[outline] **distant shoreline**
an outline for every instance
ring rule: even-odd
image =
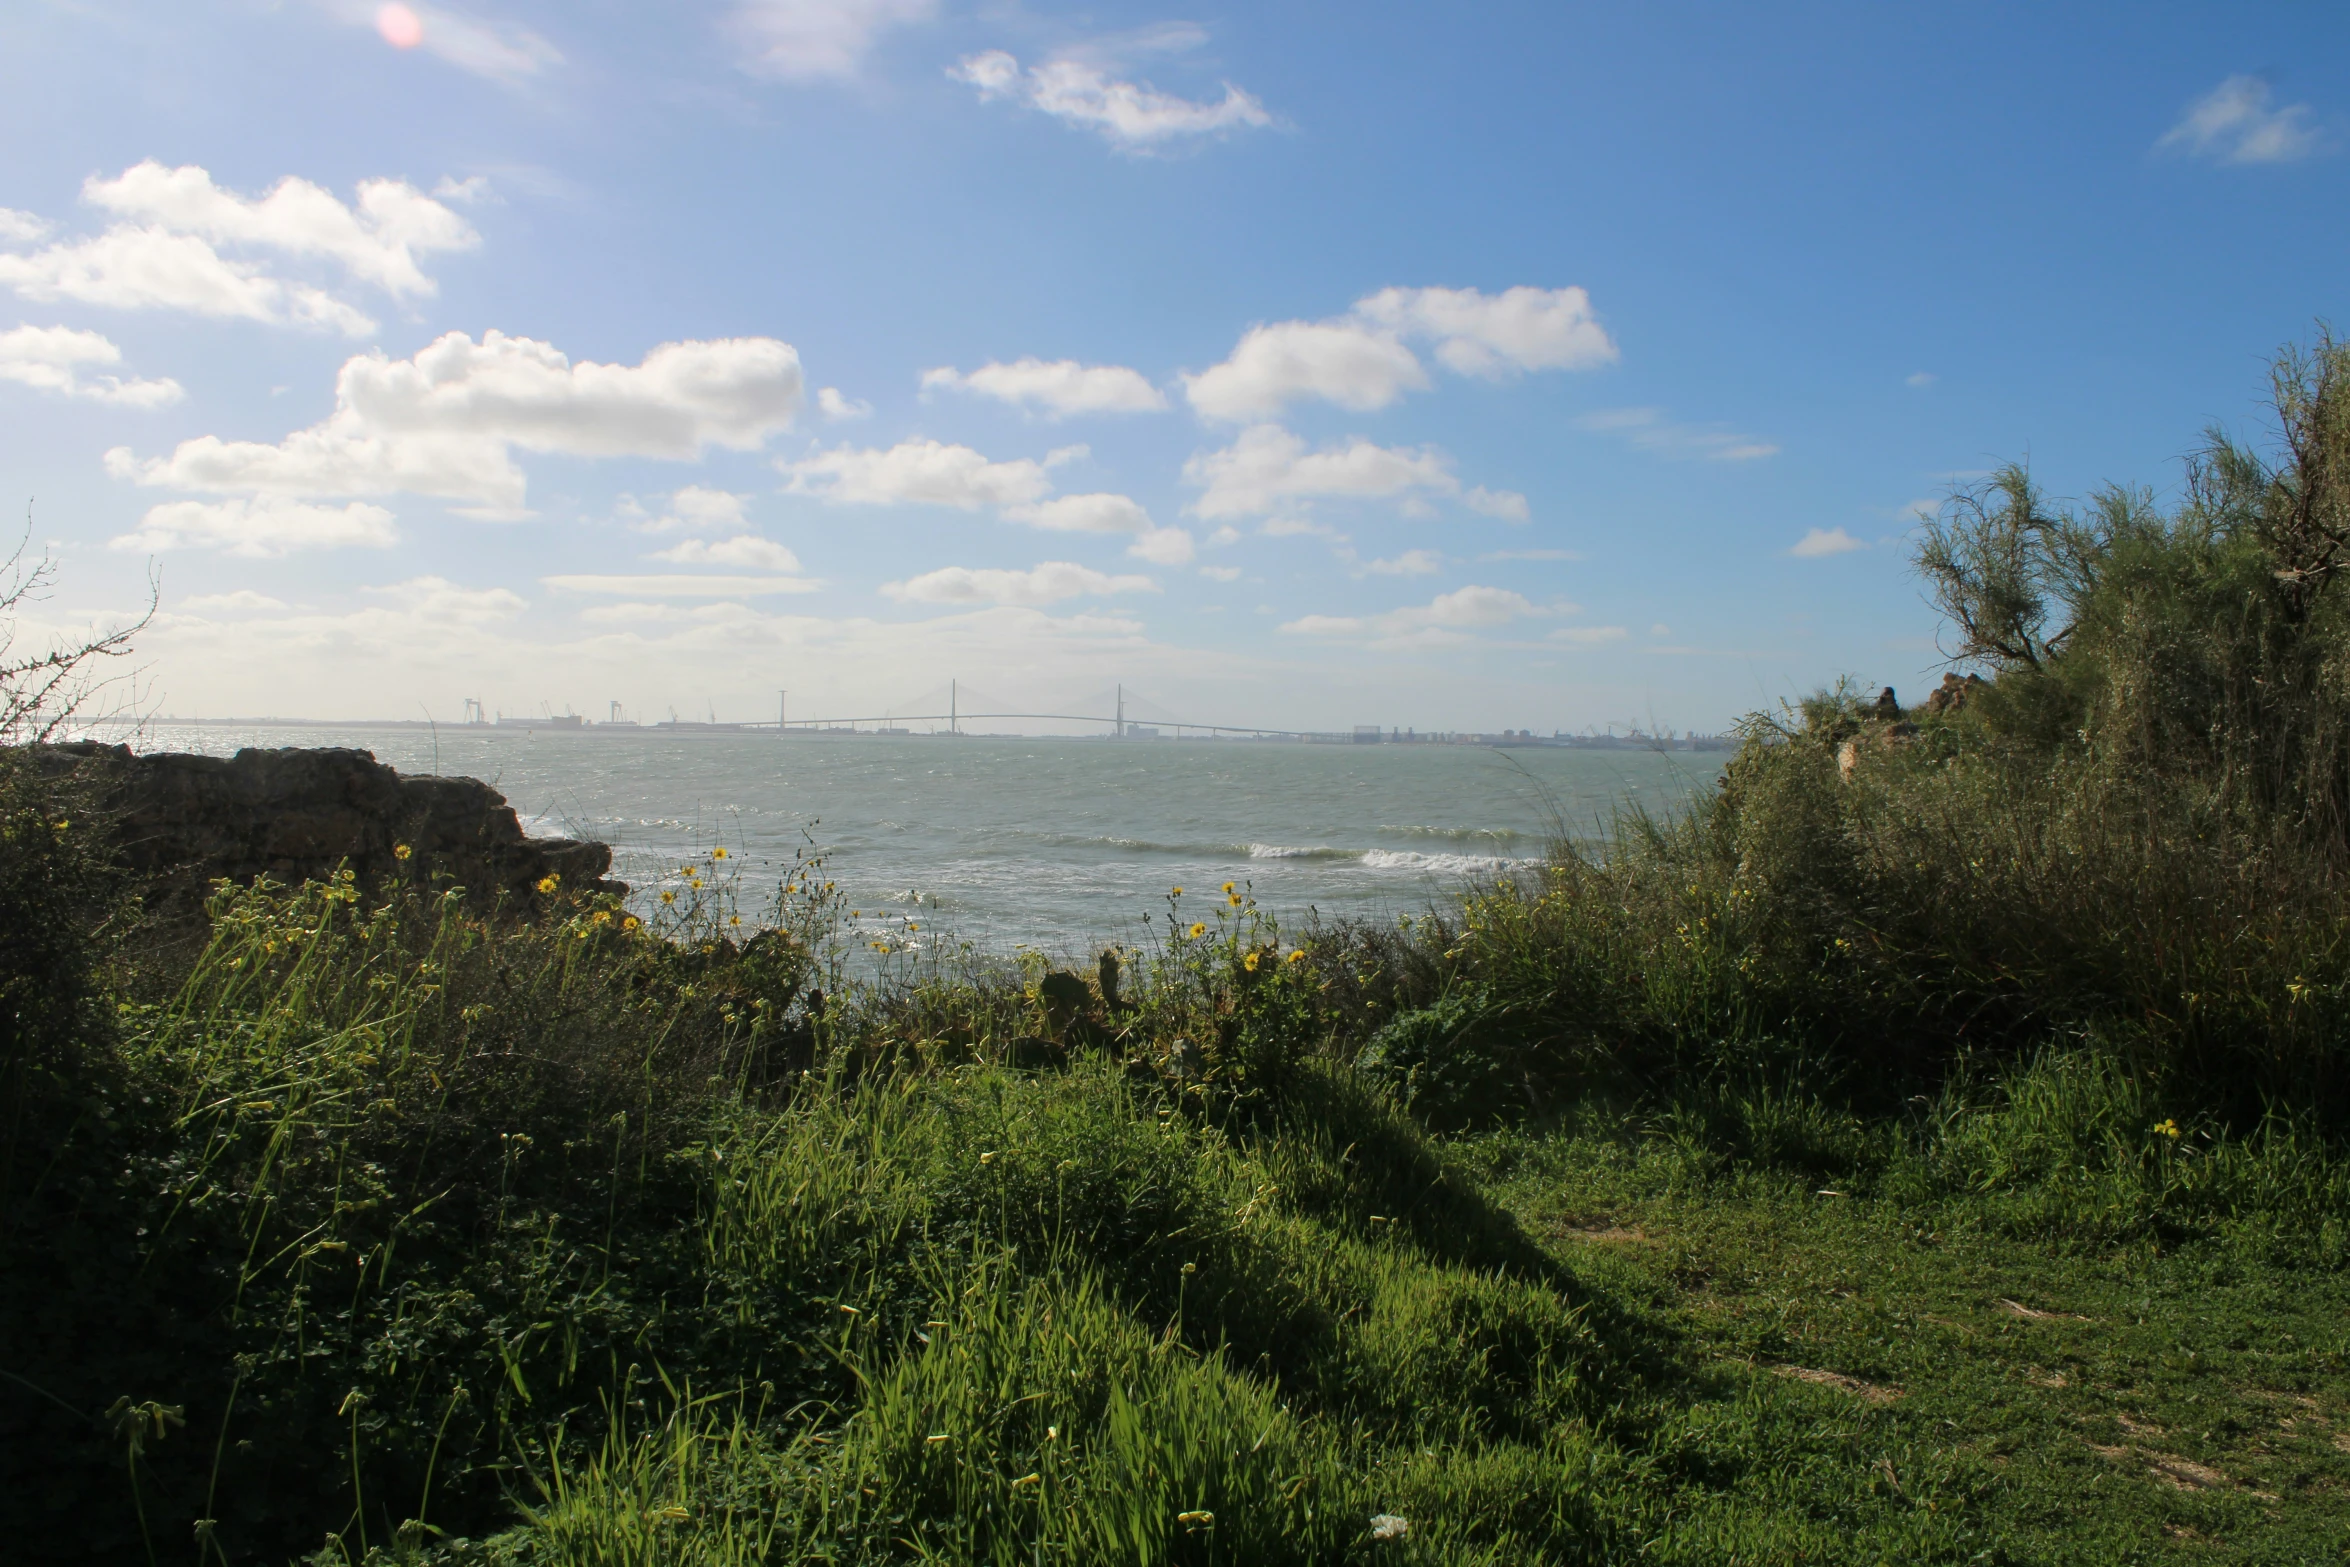
[[[546,734],[621,737],[664,737],[728,735],[776,735],[774,722],[658,724],[513,722],[444,724],[424,719],[321,719],[270,717],[209,718],[156,716],[144,719],[101,721],[91,728],[131,731],[152,727],[319,729],[365,731],[450,731],[464,735],[513,737]],[[1171,735],[1163,731],[1128,736],[1120,743],[1160,741],[1266,744],[1476,745],[1498,748],[1541,748],[1631,751],[1727,751],[1736,741],[1726,736],[1534,735],[1530,733],[1426,732],[1369,738],[1340,732],[1308,736]],[[785,734],[802,737],[1063,739],[1117,741],[1116,735],[1049,734],[807,726],[793,725]]]

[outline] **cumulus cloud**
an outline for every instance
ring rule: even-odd
[[[1015,56],[999,49],[962,58],[947,74],[976,88],[983,101],[1011,101],[1098,135],[1124,151],[1149,151],[1179,140],[1272,125],[1273,117],[1255,96],[1226,81],[1221,100],[1196,101],[1165,93],[1143,82],[1116,79],[1103,64],[1070,53],[1022,70]]]
[[[1036,503],[1009,507],[1005,513],[1008,518],[1052,531],[1105,533],[1140,533],[1150,531],[1154,525],[1144,506],[1122,494],[1097,492],[1057,497]]]
[[[528,602],[507,588],[467,589],[438,576],[425,576],[386,586],[363,588],[364,593],[380,598],[416,620],[453,624],[477,625],[509,620],[527,610]]]
[[[348,359],[337,378],[337,409],[324,421],[273,444],[201,437],[181,443],[169,457],[140,460],[124,447],[106,454],[110,471],[144,485],[199,491],[308,496],[418,493],[510,513],[522,507],[527,486],[514,449],[592,457],[695,458],[711,445],[750,450],[789,425],[800,404],[803,380],[793,348],[768,337],[660,344],[635,367],[572,361],[547,343],[490,331],[478,343],[460,332],[449,333],[403,361],[379,352]]]
[[[1787,551],[1796,558],[1821,558],[1868,548],[1865,542],[1850,535],[1842,526],[1832,529],[1812,528],[1794,545]]]
[[[653,553],[649,558],[681,564],[727,566],[762,571],[796,573],[803,568],[789,547],[753,534],[741,534],[731,538],[708,542],[698,539],[686,540],[668,549]]]
[[[1471,510],[1510,522],[1523,523],[1530,520],[1530,508],[1526,497],[1519,492],[1491,490],[1483,486],[1474,486],[1462,496],[1462,503]]]
[[[1454,494],[1460,488],[1444,457],[1431,449],[1387,448],[1356,436],[1311,452],[1302,438],[1278,425],[1259,424],[1241,432],[1229,448],[1193,456],[1182,470],[1185,481],[1204,490],[1191,509],[1205,520],[1270,515],[1287,505],[1324,497],[1372,499],[1409,498],[1421,493]]]
[[[936,12],[935,0],[738,0],[727,19],[726,29],[744,51],[743,67],[754,74],[787,81],[853,77],[883,32],[932,19]]]
[[[1781,448],[1758,438],[1713,427],[1675,423],[1665,418],[1662,410],[1652,407],[1633,407],[1599,411],[1582,417],[1578,422],[1586,430],[1620,436],[1637,448],[1674,458],[1720,461],[1747,461],[1775,456]]]
[[[1617,625],[1609,626],[1559,628],[1549,633],[1547,640],[1575,647],[1591,647],[1607,645],[1627,639],[1630,634],[1627,627]],[[1651,634],[1663,634],[1653,630]]]
[[[1232,566],[1204,566],[1199,569],[1201,575],[1219,583],[1229,583],[1237,581],[1243,574],[1241,568]]]
[[[1280,625],[1279,630],[1296,635],[1346,637],[1371,636],[1386,640],[1411,640],[1436,643],[1464,640],[1465,632],[1499,627],[1544,612],[1515,591],[1473,584],[1438,596],[1425,605],[1407,607],[1369,617],[1340,617],[1311,615]]]
[[[50,221],[30,212],[0,207],[0,243],[30,243],[45,237],[55,227]]]
[[[1355,316],[1403,336],[1430,340],[1438,360],[1457,373],[1497,380],[1528,371],[1584,369],[1615,362],[1619,350],[1597,320],[1585,289],[1576,287],[1549,289],[1520,285],[1488,297],[1475,288],[1387,288],[1356,302]]]
[[[1044,361],[1031,356],[1009,364],[992,362],[966,374],[947,366],[927,371],[921,379],[922,390],[961,390],[989,397],[1053,418],[1092,413],[1157,411],[1167,407],[1165,396],[1139,372],[1123,366],[1085,366],[1074,360]]]
[[[1355,411],[1375,411],[1430,383],[1407,339],[1429,342],[1438,361],[1457,373],[1497,380],[1532,371],[1582,369],[1613,362],[1619,354],[1580,287],[1553,289],[1517,286],[1490,297],[1475,289],[1389,287],[1359,300],[1347,316],[1320,322],[1291,321],[1251,327],[1225,361],[1182,380],[1192,408],[1206,419],[1229,422],[1272,416],[1293,401],[1316,397]]]
[[[873,410],[870,402],[848,398],[836,388],[826,387],[819,390],[818,405],[821,413],[829,421],[848,421],[869,417]]]
[[[255,253],[267,258],[333,263],[348,281],[373,287],[401,302],[431,296],[438,286],[423,269],[422,258],[476,247],[480,237],[456,211],[401,180],[362,181],[350,205],[309,181],[288,177],[257,199],[220,188],[201,166],[168,167],[148,159],[111,180],[94,177],[84,183],[83,199],[121,220],[99,235],[53,244],[29,254],[0,254],[0,282],[31,299],[64,299],[122,309],[164,309],[366,335],[376,324],[359,307],[313,283],[277,276]]]
[[[698,485],[688,485],[672,493],[659,515],[649,514],[634,496],[623,495],[616,508],[623,519],[640,532],[659,533],[696,529],[707,530],[742,529],[748,526],[745,510],[746,496]]]
[[[637,595],[649,598],[730,599],[819,592],[824,584],[804,578],[736,575],[642,574],[561,574],[542,577],[541,582],[554,590],[589,595]]]
[[[2157,141],[2156,148],[2223,163],[2250,164],[2298,161],[2325,149],[2325,140],[2308,105],[2300,104],[2271,108],[2271,86],[2255,75],[2233,75],[2190,105],[2182,118]]]
[[[22,326],[0,334],[0,379],[75,398],[135,408],[153,408],[175,403],[184,396],[184,389],[172,378],[123,380],[115,375],[85,375],[88,367],[118,365],[123,357],[118,347],[100,333],[63,327]]]
[[[882,584],[883,595],[902,602],[962,604],[1042,605],[1082,596],[1159,591],[1155,582],[1141,575],[1112,576],[1071,562],[1045,562],[1030,570],[947,567],[903,581]]]
[[[1187,398],[1196,412],[1209,419],[1229,422],[1274,415],[1291,402],[1314,396],[1354,411],[1370,411],[1387,406],[1407,391],[1428,385],[1424,369],[1410,349],[1390,334],[1351,322],[1317,323],[1294,321],[1251,327],[1226,360],[1197,375],[1183,376]]]
[[[135,530],[109,540],[110,550],[149,553],[183,549],[209,549],[244,558],[277,558],[298,552],[348,547],[385,548],[399,542],[393,514],[379,506],[357,503],[332,507],[269,496],[208,502],[178,501],[151,507]]]
[[[778,463],[791,491],[842,504],[932,504],[967,510],[1028,505],[1044,498],[1053,487],[1049,466],[1083,452],[1081,447],[1054,454],[1042,462],[1029,458],[994,463],[972,447],[911,438],[887,449],[844,446],[801,459]]]
[[[1158,565],[1183,565],[1191,561],[1196,553],[1196,545],[1192,533],[1181,527],[1149,527],[1140,533],[1126,553]]]

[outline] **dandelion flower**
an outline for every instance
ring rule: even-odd
[[[723,860],[729,857],[729,852],[727,848],[721,845],[713,848],[710,855],[713,860]]]
[[[1207,926],[1203,923],[1194,923],[1189,930],[1190,938],[1197,939],[1206,935]]]
[[[395,845],[393,852],[394,858],[398,861],[405,862],[411,858],[412,850],[410,846],[405,844]]]

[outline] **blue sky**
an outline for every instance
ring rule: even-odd
[[[2024,456],[2059,496],[2114,478],[2166,487],[2205,423],[2257,433],[2264,356],[2343,311],[2350,14],[2306,6],[1256,6],[1225,13],[916,0],[416,5],[330,0],[172,6],[34,0],[0,20],[0,471],[62,568],[44,623],[67,628],[133,604],[159,571],[163,611],[140,643],[151,705],[184,715],[455,716],[461,706],[749,717],[883,711],[953,679],[1017,705],[1062,706],[1121,681],[1172,714],[1235,723],[1565,729],[1637,722],[1706,729],[1846,673],[1920,692],[1941,668],[1904,548],[1914,510],[1995,461]]]

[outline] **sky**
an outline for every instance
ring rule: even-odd
[[[492,713],[754,719],[928,711],[951,679],[965,708],[1095,712],[1118,685],[1144,716],[1275,727],[1714,731],[1845,675],[1918,698],[1946,668],[1908,556],[1919,516],[1996,463],[2023,459],[2059,499],[2117,480],[2176,493],[2182,457],[2213,422],[2257,440],[2268,356],[2342,314],[2350,206],[2350,10],[2297,5],[1258,4],[1222,12],[930,0],[490,0],[458,6],[347,0],[26,0],[0,15],[0,489],[57,571],[19,646],[158,609],[136,641],[141,705],[157,715],[457,719],[471,697]]]

